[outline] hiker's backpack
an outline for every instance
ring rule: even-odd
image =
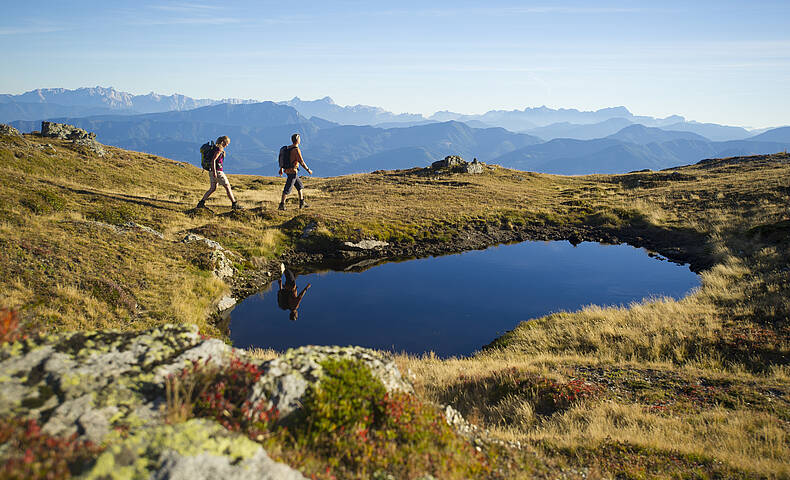
[[[212,167],[211,163],[214,155],[216,151],[216,146],[213,141],[209,141],[200,147],[201,159],[201,165],[203,169],[211,171]]]
[[[292,146],[287,145],[282,147],[279,151],[279,158],[278,156],[279,167],[282,169],[289,169],[294,167],[290,159],[291,157],[291,152]]]

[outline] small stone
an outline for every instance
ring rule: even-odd
[[[345,242],[344,245],[346,247],[357,250],[373,250],[385,247],[390,244],[387,242],[375,240],[366,239],[356,243],[349,242]]]
[[[233,297],[227,296],[223,296],[220,300],[217,305],[217,309],[222,312],[231,308],[236,305],[237,301]]]
[[[301,235],[300,238],[304,239],[309,237],[309,236],[317,227],[318,226],[316,222],[310,222],[303,230]]]

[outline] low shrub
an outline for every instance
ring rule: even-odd
[[[15,311],[7,309],[0,309],[0,344],[8,342],[14,342],[25,338],[26,334],[21,323],[18,315]]]
[[[454,432],[438,409],[408,393],[389,393],[362,362],[347,360],[327,360],[321,363],[325,374],[320,383],[308,389],[303,400],[303,409],[285,422],[280,422],[276,410],[266,408],[265,401],[253,405],[247,399],[252,388],[262,373],[257,365],[233,358],[223,370],[204,362],[194,362],[192,366],[168,378],[166,385],[166,416],[169,422],[184,421],[192,417],[213,418],[229,430],[245,433],[249,438],[262,443],[273,457],[299,469],[316,479],[351,478],[368,478],[372,475],[393,475],[397,478],[413,478],[427,473],[442,479],[491,477],[493,460]]]
[[[413,478],[427,473],[440,478],[475,478],[490,474],[491,460],[454,432],[436,408],[423,402],[413,395],[401,392],[387,393],[383,386],[362,363],[349,360],[327,360],[321,363],[326,375],[319,385],[309,389],[304,401],[302,415],[287,438],[295,450],[312,452],[318,462],[329,467],[314,473],[315,478],[367,478],[371,475],[387,473],[399,478]]]
[[[257,365],[235,358],[230,359],[229,365],[221,369],[204,362],[193,362],[192,368],[186,368],[177,374],[169,377],[166,382],[166,418],[172,423],[186,420],[192,417],[202,417],[215,419],[228,430],[246,433],[251,439],[260,441],[266,436],[277,417],[277,411],[270,409],[266,409],[263,401],[254,405],[247,400],[253,386],[262,374]]]
[[[0,456],[2,463],[0,470],[0,478],[9,480],[66,479],[78,474],[97,457],[103,449],[87,441],[76,440],[77,434],[65,438],[52,436],[41,432],[40,427],[35,420],[26,420],[15,418],[8,418],[0,420],[0,445],[3,445]]]

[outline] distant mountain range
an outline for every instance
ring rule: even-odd
[[[561,174],[604,173],[619,173],[644,169],[656,170],[693,163],[706,158],[713,158],[772,153],[790,148],[790,128],[779,128],[750,139],[715,142],[694,133],[681,131],[671,131],[640,125],[632,125],[604,138],[583,140],[557,138],[547,142],[514,150],[492,160],[496,163],[516,169]]]
[[[425,123],[429,122],[420,114],[395,114],[378,107],[363,105],[340,107],[331,98],[327,96],[321,99],[310,101],[304,101],[297,97],[281,103],[292,107],[308,118],[319,117],[341,124],[350,125],[374,125],[390,123],[394,124],[405,123]]]
[[[98,87],[82,88],[72,90],[60,88],[37,89],[18,95],[0,94],[0,121],[4,122],[16,120],[32,120],[50,117],[55,112],[71,117],[104,113],[125,113],[130,114],[163,112],[177,110],[189,110],[205,106],[226,103],[236,104],[243,103],[254,103],[254,100],[228,99],[219,100],[205,99],[195,99],[177,94],[167,96],[158,94],[152,92],[146,95],[135,95],[110,88]],[[25,117],[14,117],[21,114]]]
[[[294,99],[277,103],[293,107],[307,119],[316,117],[345,125],[369,125],[384,128],[405,127],[459,120],[473,128],[501,127],[515,132],[531,134],[546,140],[557,138],[594,139],[610,135],[631,124],[639,124],[678,131],[690,131],[715,141],[740,140],[761,132],[723,125],[686,121],[682,116],[674,115],[662,119],[646,116],[633,115],[626,107],[613,107],[592,111],[582,111],[575,109],[552,109],[544,106],[517,110],[494,110],[478,115],[468,115],[447,111],[437,112],[429,117],[407,113],[396,114],[378,107],[365,105],[339,106],[329,97],[313,100]],[[238,104],[258,103],[254,100],[228,99],[195,99],[177,94],[167,96],[158,94],[136,95],[105,87],[94,87],[71,90],[59,88],[33,90],[19,95],[0,95],[0,122],[6,123],[17,120],[36,120],[55,117],[80,117],[103,114],[132,114],[187,110],[224,103]]]
[[[69,123],[96,133],[99,141],[124,148],[158,154],[197,165],[199,161],[198,146],[223,134],[231,136],[228,166],[228,172],[270,175],[277,171],[276,153],[282,145],[290,143],[290,134],[301,132],[304,152],[310,165],[320,175],[336,175],[374,170],[422,166],[448,155],[476,156],[493,158],[513,150],[541,142],[537,137],[510,132],[501,128],[473,129],[460,122],[433,123],[412,127],[384,129],[376,127],[340,125],[315,117],[307,119],[291,107],[270,102],[238,105],[223,104],[191,110],[139,115],[106,115],[78,118],[57,118],[52,121]],[[25,132],[41,128],[38,121],[18,121],[11,123]]]
[[[224,133],[232,137],[228,166],[230,173],[272,174],[276,169],[275,154],[296,130],[302,134],[305,155],[318,174],[327,176],[367,171],[422,166],[447,155],[459,155],[518,169],[567,174],[627,172],[646,168],[660,169],[713,157],[769,153],[786,149],[790,143],[790,126],[754,134],[742,128],[686,121],[677,115],[661,119],[633,115],[624,106],[591,111],[542,107],[508,111],[491,111],[481,115],[466,115],[440,111],[428,118],[415,114],[395,114],[376,107],[361,105],[350,107],[337,106],[330,97],[306,102],[297,97],[285,102],[253,102],[249,100],[196,100],[180,95],[133,95],[108,88],[76,89],[39,89],[19,95],[0,95],[0,123],[14,119],[13,124],[24,131],[38,130],[42,119],[67,122],[97,133],[100,142],[198,164],[198,146]]]

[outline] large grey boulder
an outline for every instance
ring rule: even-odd
[[[80,332],[27,339],[0,347],[0,416],[10,415],[36,419],[47,433],[55,435],[76,434],[98,443],[115,426],[160,421],[166,377],[197,361],[207,361],[220,366],[226,364],[234,350],[218,339],[201,339],[195,326],[165,326],[141,332]]]
[[[85,480],[111,478],[171,480],[212,480],[216,479],[253,480],[303,480],[301,473],[284,464],[272,460],[261,446],[240,433],[228,431],[214,421],[195,419],[177,425],[160,425],[137,430],[121,441],[113,444],[99,456],[92,468],[82,476]]]

